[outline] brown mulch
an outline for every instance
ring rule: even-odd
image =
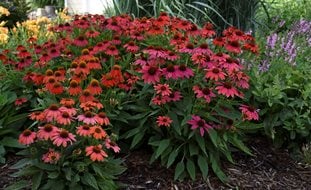
[[[252,151],[254,155],[253,157],[237,152],[232,155],[236,163],[235,165],[225,162],[223,164],[223,168],[225,172],[229,177],[229,182],[226,184],[221,183],[210,171],[210,176],[208,182],[201,179],[195,181],[185,180],[181,182],[177,181],[173,181],[174,169],[168,169],[161,167],[159,163],[149,164],[149,160],[151,155],[150,151],[142,150],[136,151],[131,153],[125,157],[125,161],[128,168],[126,172],[119,178],[120,182],[128,185],[123,189],[127,190],[142,189],[154,190],[158,189],[163,190],[216,190],[227,190],[231,189],[242,190],[262,190],[260,189],[269,190],[311,190],[311,167],[306,166],[298,163],[291,158],[287,150],[283,149],[274,149],[272,145],[264,139],[258,138],[253,140],[248,146]],[[10,184],[19,180],[9,176],[16,171],[8,169],[9,167],[17,162],[19,158],[15,156],[9,155],[6,164],[0,166],[0,189],[3,189]]]
[[[223,163],[223,168],[229,177],[229,182],[226,184],[221,183],[212,173],[207,181],[200,179],[195,181],[187,180],[180,182],[173,181],[174,170],[161,167],[159,163],[157,163],[150,165],[149,160],[151,154],[145,151],[139,151],[131,153],[126,159],[126,162],[128,169],[120,178],[121,182],[128,184],[125,190],[143,189],[154,190],[158,189],[177,190],[187,190],[191,189],[196,190],[227,190],[231,189],[248,190],[301,190],[311,190],[311,168],[295,162],[290,156],[287,150],[282,149],[278,150],[273,148],[272,144],[263,139],[254,139],[249,146],[254,155],[253,157],[245,155],[241,153],[234,153],[233,157],[236,163],[235,165],[228,163]]]

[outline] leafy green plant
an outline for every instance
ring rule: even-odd
[[[7,16],[3,15],[0,18],[0,22],[3,21],[7,22],[5,23],[7,24],[3,25],[9,28],[12,28],[17,25],[16,24],[17,22],[21,22],[27,20],[27,14],[29,13],[30,9],[29,3],[26,2],[26,0],[15,0],[8,2],[2,1],[0,2],[0,6],[2,6],[8,9],[10,13],[11,14]]]

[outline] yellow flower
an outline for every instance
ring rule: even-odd
[[[0,33],[0,44],[4,44],[8,42],[9,35],[8,37],[8,35],[4,33]]]
[[[3,8],[5,7],[0,6],[0,16],[5,15],[5,16],[9,16],[10,14],[11,13],[7,10],[9,9]]]

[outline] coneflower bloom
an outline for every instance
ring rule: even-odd
[[[89,68],[87,66],[86,62],[82,61],[78,64],[77,68],[74,69],[74,73],[78,74],[82,73],[80,74],[88,75],[90,72]]]
[[[85,33],[85,34],[87,38],[96,38],[99,34],[100,36],[100,32],[94,30],[90,30]]]
[[[102,90],[102,87],[101,89],[100,84],[98,80],[94,79],[93,78],[87,88],[91,93],[91,94],[96,95],[101,94]]]
[[[220,47],[224,46],[224,45],[226,41],[224,37],[218,37],[213,40],[213,44],[216,46],[220,46]]]
[[[29,116],[31,120],[42,121],[46,120],[45,119],[45,114],[44,113],[39,111],[37,111],[30,113]]]
[[[31,131],[28,129],[24,130],[19,136],[19,140],[18,140],[20,144],[27,145],[34,143],[34,141],[36,137],[36,133]]]
[[[98,144],[100,145],[94,146],[90,146],[86,147],[85,152],[86,150],[86,156],[90,156],[90,159],[95,162],[95,161],[99,161],[99,162],[104,160],[104,158],[108,157],[107,153],[102,149],[102,145]]]
[[[231,84],[233,83],[227,82],[223,82],[225,83],[220,83],[220,85],[215,88],[218,92],[218,94],[221,94],[227,97],[241,96],[237,89]]]
[[[238,41],[230,41],[226,43],[225,46],[226,50],[233,53],[237,54],[241,53],[241,49],[240,45]]]
[[[171,94],[172,90],[169,86],[168,84],[156,84],[158,85],[154,85],[154,90],[155,90],[157,94],[159,94],[163,96],[169,96]]]
[[[83,36],[79,36],[78,38],[74,39],[73,44],[76,46],[83,47],[88,45],[88,40]]]
[[[97,139],[104,139],[107,135],[106,131],[99,126],[94,126],[92,127],[91,128],[91,132],[94,138]]]
[[[38,139],[48,140],[52,138],[53,134],[59,130],[57,127],[51,124],[46,124],[43,126],[38,127],[39,129],[37,133],[37,135]]]
[[[112,56],[116,56],[120,53],[119,52],[115,45],[110,45],[110,46],[106,48],[105,54]]]
[[[165,76],[165,77],[167,80],[171,78],[172,79],[178,79],[178,66],[176,65],[170,64],[168,65],[167,66],[167,67],[162,69],[162,75]]]
[[[60,114],[56,120],[57,123],[59,124],[66,125],[70,125],[71,123],[72,118],[70,114],[68,112],[64,111],[62,111],[61,116]]]
[[[99,60],[94,58],[94,59],[89,60],[87,63],[87,65],[88,69],[93,70],[91,69],[96,70],[102,69],[102,67],[99,61]]]
[[[98,113],[96,116],[95,114],[95,119],[98,124],[100,125],[104,125],[106,126],[110,124],[110,121],[106,114],[103,112]]]
[[[88,111],[83,114],[77,116],[78,121],[81,121],[86,124],[90,124],[93,125],[97,123],[95,118],[95,114],[89,111]]]
[[[180,66],[179,64],[177,71],[176,69],[176,74],[178,77],[184,79],[182,78],[187,78],[187,79],[195,75],[194,74],[194,73],[191,68],[187,67],[185,64],[181,64]]]
[[[242,105],[238,108],[241,110],[243,118],[243,120],[259,120],[259,116],[258,114],[259,110],[256,110],[254,107],[245,105]]]
[[[66,105],[73,106],[75,103],[74,99],[70,98],[62,98],[60,102],[61,105],[65,106]]]
[[[80,103],[83,103],[89,101],[93,101],[95,99],[93,95],[91,94],[90,90],[87,89],[83,90],[83,91],[80,97],[79,98]]]
[[[91,128],[89,125],[82,125],[78,127],[77,126],[77,130],[76,133],[81,136],[90,136],[92,135]]]
[[[215,67],[210,69],[209,70],[208,68],[206,73],[205,76],[206,78],[211,79],[216,81],[220,80],[224,80],[226,75],[222,70],[222,69]]]
[[[66,78],[63,72],[59,70],[54,72],[54,76],[57,81],[64,81]]]
[[[57,104],[52,104],[48,107],[50,108],[45,109],[43,113],[44,113],[47,121],[49,122],[53,120],[53,119],[56,120],[61,114],[61,110],[60,112],[59,108]]]
[[[191,129],[193,130],[199,128],[200,134],[202,136],[204,136],[204,133],[207,132],[209,132],[207,131],[213,127],[208,124],[207,124],[205,120],[200,117],[201,116],[192,115],[191,121],[190,119],[187,123],[191,125]]]
[[[64,105],[59,108],[59,109],[63,114],[63,112],[67,112],[71,117],[75,115],[76,115],[77,111],[78,110],[71,105],[69,104],[66,105]]]
[[[98,109],[98,110],[103,108],[104,107],[102,103],[101,103],[96,99],[92,100],[94,101],[89,101],[81,103],[80,106],[84,111],[87,111],[92,110],[96,108]]]
[[[193,89],[194,93],[195,93],[197,98],[204,98],[207,103],[210,103],[211,102],[211,98],[213,97],[217,97],[216,96],[212,91],[212,90],[206,87],[207,88],[203,88],[203,89],[198,86],[194,86]]]
[[[67,147],[68,143],[72,144],[72,142],[76,141],[75,136],[76,135],[72,135],[74,134],[68,132],[68,131],[64,129],[61,129],[59,130],[54,133],[53,132],[52,140],[54,145],[59,146]]]
[[[82,89],[78,82],[75,80],[71,80],[69,84],[68,92],[71,96],[75,96],[80,94],[82,93]]]
[[[194,48],[195,48],[193,44],[191,43],[186,44],[184,47],[183,46],[180,50],[179,48],[179,52],[183,53],[187,53],[192,54],[194,53]]]
[[[43,162],[51,164],[56,164],[60,158],[60,153],[56,151],[52,150],[54,149],[49,149],[49,151],[45,154],[42,155],[42,158]]]
[[[136,45],[135,42],[131,41],[129,42],[123,46],[126,50],[128,52],[135,53],[139,50],[139,46]]]
[[[227,54],[220,52],[217,53],[212,55],[211,58],[212,61],[221,62],[225,62],[226,60],[227,59],[231,57]]]
[[[64,90],[64,89],[63,85],[59,82],[55,82],[52,87],[51,87],[48,89],[51,94],[56,94],[54,95],[62,94]]]
[[[158,127],[165,126],[165,127],[169,127],[173,121],[170,117],[166,116],[159,116],[158,115],[157,120],[156,122]]]
[[[204,25],[201,31],[201,35],[204,37],[209,38],[214,36],[215,34],[216,36],[216,31],[215,33],[214,28],[212,24],[210,23],[208,23]]]
[[[108,73],[104,75],[103,75],[101,79],[101,83],[104,84],[102,85],[108,88],[110,88],[117,85],[118,83],[117,79],[116,81],[115,78],[110,74],[112,73]]]
[[[25,97],[21,98],[17,98],[14,103],[16,107],[17,106],[20,106],[28,101],[27,98],[23,98]]]
[[[120,152],[120,148],[116,143],[111,141],[111,139],[107,137],[105,140],[105,147],[108,149],[114,149],[112,150],[116,153]]]
[[[212,52],[208,47],[207,43],[202,43],[199,47],[195,48],[194,51],[196,53],[203,54],[206,55],[204,54],[211,55],[212,53]]]
[[[141,72],[143,73],[142,78],[143,79],[145,83],[153,84],[159,82],[160,80],[161,75],[160,71],[161,72],[159,68],[155,66],[144,65],[143,67],[142,65],[142,69]]]
[[[178,101],[182,99],[182,96],[180,92],[179,91],[175,91],[173,92],[168,96],[164,97],[165,101],[170,102],[174,102]]]
[[[163,97],[159,95],[157,95],[153,98],[152,98],[151,102],[156,105],[162,105],[166,103],[167,103],[168,99],[167,97]]]
[[[180,58],[179,55],[176,54],[176,53],[169,51],[166,57],[163,57],[166,59],[171,61],[175,61]]]
[[[227,58],[225,62],[222,62],[222,67],[228,70],[228,73],[230,73],[241,70],[242,68],[242,67],[236,59],[231,58]]]

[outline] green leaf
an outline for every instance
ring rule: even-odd
[[[177,180],[184,171],[185,167],[183,161],[180,161],[176,166],[175,170],[174,179],[175,180]]]
[[[10,137],[5,137],[1,140],[0,144],[2,144],[4,146],[15,148],[25,148],[25,146],[20,144],[17,139]]]
[[[85,172],[83,179],[82,177],[82,182],[85,183],[85,184],[90,186],[96,189],[97,190],[99,190],[99,188],[95,177],[91,174],[87,172],[86,174]]]
[[[65,178],[69,181],[71,181],[72,176],[72,172],[71,168],[64,168],[61,170],[63,170],[65,174]]]
[[[170,154],[167,162],[167,166],[165,167],[169,168],[174,162],[178,154],[178,151],[177,150],[173,150]]]
[[[14,190],[27,189],[25,188],[29,187],[29,182],[25,180],[21,180],[21,181],[14,183],[14,184],[7,187],[6,186],[6,190]]]
[[[169,139],[165,139],[163,140],[159,143],[159,147],[157,149],[155,157],[158,158],[169,145],[170,144],[170,140]]]
[[[208,132],[210,138],[215,147],[218,147],[218,142],[217,144],[218,138],[218,134],[217,133],[214,129],[210,129]]]
[[[59,175],[59,172],[55,171],[56,172],[49,172],[48,174],[48,178],[52,179],[56,179]]]
[[[233,138],[229,138],[231,139],[230,143],[231,143],[238,148],[249,155],[253,156],[253,155],[248,147],[239,139],[238,140],[238,136],[236,134]]]
[[[207,158],[206,160],[203,156],[199,155],[198,158],[198,165],[203,177],[203,179],[207,179],[208,173],[208,163]]]
[[[215,152],[211,152],[210,155],[210,159],[212,167],[212,168],[214,172],[217,176],[222,182],[226,182],[227,181],[227,177],[220,168],[218,158],[219,160],[218,154]]]
[[[173,112],[169,112],[168,115],[173,121],[172,124],[173,129],[177,132],[178,135],[181,135],[181,129],[179,121],[177,115]]]
[[[196,133],[195,135],[195,139],[197,142],[200,148],[203,152],[203,153],[207,154],[206,151],[205,143],[205,139],[201,136]]]
[[[196,173],[195,172],[195,166],[192,160],[190,159],[188,159],[187,162],[186,167],[189,174],[192,180],[195,180]]]
[[[131,149],[135,147],[142,139],[144,137],[145,133],[146,132],[142,131],[141,132],[135,135],[133,139],[130,147]]]
[[[42,171],[40,172],[39,172],[32,177],[32,190],[36,190],[40,187],[41,181],[43,175],[43,171]]]
[[[9,168],[12,169],[19,169],[25,167],[26,165],[31,163],[31,159],[27,158],[24,158],[20,160]]]
[[[189,150],[190,156],[197,155],[199,152],[199,148],[195,145],[197,144],[191,143],[189,145]]]

